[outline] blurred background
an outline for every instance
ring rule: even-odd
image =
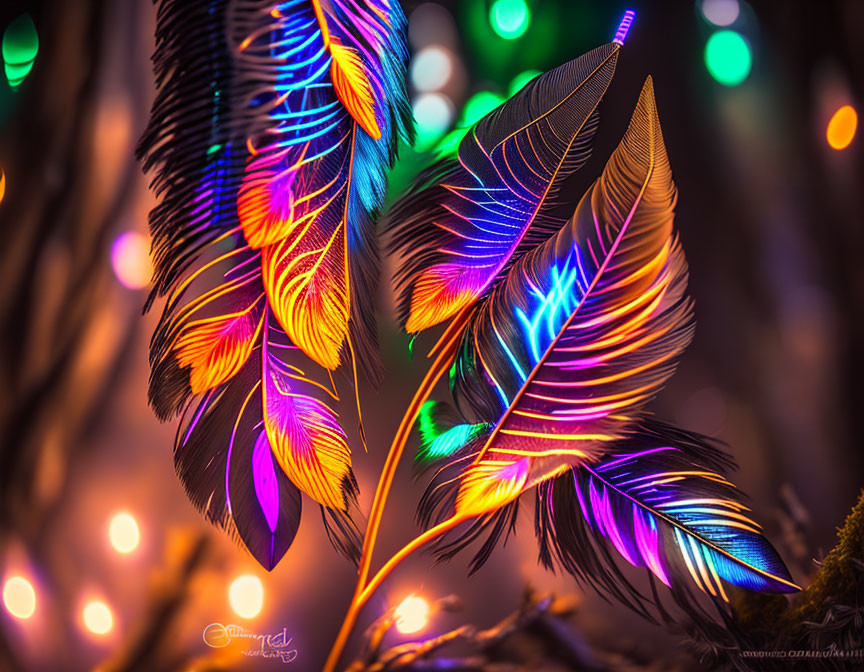
[[[207,647],[202,633],[210,623],[237,624],[257,633],[287,632],[297,653],[293,668],[312,671],[322,664],[352,593],[355,572],[329,547],[315,507],[306,506],[298,538],[271,575],[200,517],[187,500],[172,467],[173,426],[158,424],[146,404],[147,346],[156,316],[140,317],[149,279],[147,212],[155,204],[132,154],[154,97],[150,60],[155,11],[148,0],[4,0],[0,6],[3,66],[0,87],[0,575],[3,585],[0,638],[0,670],[129,670],[278,669],[278,663]],[[454,151],[466,129],[536,75],[611,39],[626,8],[637,13],[604,105],[593,157],[571,184],[581,194],[596,177],[623,133],[645,76],[653,75],[661,121],[679,193],[676,223],[689,261],[698,322],[695,342],[653,409],[658,416],[726,441],[741,466],[736,478],[798,583],[807,584],[864,483],[864,319],[864,153],[856,126],[864,85],[864,4],[855,0],[791,3],[780,0],[679,0],[667,3],[572,0],[402,0],[410,21],[410,86],[419,138],[391,175],[391,199],[436,155]],[[465,610],[420,620],[425,637],[469,623],[486,628],[517,608],[526,587],[575,595],[577,634],[592,649],[621,655],[638,669],[695,670],[698,664],[666,632],[538,567],[530,506],[521,510],[518,533],[477,575],[467,578],[467,556],[437,567],[423,554],[405,563],[371,601],[357,631],[411,594],[433,601],[452,592],[464,598]],[[380,296],[380,327],[387,374],[381,390],[363,389],[369,454],[354,451],[363,509],[367,510],[387,448],[408,400],[425,372],[423,357],[409,358],[408,338],[396,329],[387,275]],[[415,533],[412,514],[421,490],[405,457],[385,519],[376,565]],[[434,344],[434,333],[414,345],[415,354]]]

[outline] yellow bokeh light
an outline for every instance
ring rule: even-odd
[[[828,124],[826,132],[826,137],[829,144],[834,150],[842,150],[849,146],[855,135],[857,128],[857,111],[850,105],[844,105],[835,111]]]
[[[241,617],[249,619],[253,618],[259,614],[263,607],[264,594],[263,585],[258,577],[251,575],[241,575],[231,583],[229,590],[229,602],[234,611]]]
[[[134,517],[128,513],[118,513],[111,520],[109,526],[109,536],[112,546],[120,553],[129,553],[136,549],[139,544],[140,538],[140,534],[138,525]]]
[[[82,614],[84,625],[91,632],[98,635],[104,635],[110,632],[113,626],[113,615],[108,605],[100,601],[92,601],[85,605]]]
[[[426,600],[414,595],[410,595],[403,600],[396,608],[394,613],[396,620],[395,624],[397,629],[400,633],[407,634],[415,633],[425,628],[428,622],[430,608]]]
[[[34,614],[36,606],[36,598],[35,591],[31,583],[26,579],[20,576],[15,576],[8,579],[4,585],[3,592],[3,601],[6,608],[12,616],[21,619],[28,619]]]

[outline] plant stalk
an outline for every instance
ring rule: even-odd
[[[415,551],[469,518],[465,516],[454,516],[418,536],[397,552],[376,574],[369,583],[352,602],[322,672],[334,672],[350,635],[363,607],[381,584],[400,563]]]
[[[324,672],[334,672],[339,659],[365,600],[361,601],[369,574],[373,552],[390,488],[416,417],[437,383],[449,367],[456,350],[456,346],[471,313],[470,308],[466,308],[456,315],[431,352],[438,354],[420,385],[402,419],[387,456],[373,500],[365,533],[358,569],[358,578],[353,597],[342,626],[324,667]]]

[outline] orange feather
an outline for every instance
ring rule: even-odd
[[[361,128],[377,141],[382,135],[375,115],[375,103],[372,93],[372,88],[359,55],[355,49],[342,45],[333,38],[331,42],[331,53],[332,57],[331,76],[335,91],[339,99]]]

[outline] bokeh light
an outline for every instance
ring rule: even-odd
[[[5,172],[0,168],[0,204],[4,200],[6,184],[6,179]]]
[[[491,7],[489,16],[491,25],[496,34],[505,39],[517,39],[525,33],[530,25],[531,15],[529,7],[524,0],[495,0]]]
[[[264,594],[263,586],[259,578],[253,575],[243,575],[236,578],[229,587],[229,603],[236,614],[243,618],[251,619],[258,615],[263,608]]]
[[[453,104],[447,96],[439,93],[427,93],[420,96],[414,101],[413,110],[417,128],[417,147],[420,151],[427,149],[445,134],[452,124],[454,116]]]
[[[6,77],[10,87],[14,89],[20,85],[32,69],[38,50],[39,45],[37,32],[31,17],[27,14],[21,14],[9,24],[4,32],[2,42],[2,52]]]
[[[468,99],[464,105],[460,122],[460,126],[471,126],[488,114],[504,102],[504,98],[498,94],[490,91],[481,91],[476,93]]]
[[[737,86],[747,79],[752,65],[752,56],[749,44],[739,33],[731,30],[724,30],[713,33],[707,42],[704,55],[706,67],[711,75],[716,81],[725,86]]]
[[[85,627],[92,633],[98,635],[104,635],[110,632],[113,627],[113,615],[108,605],[101,601],[95,600],[86,604],[82,612],[82,616]]]
[[[427,2],[419,5],[409,16],[409,40],[412,47],[418,51],[429,46],[444,46],[451,49],[457,49],[460,44],[457,26],[453,17],[447,9],[435,2]]]
[[[542,74],[540,70],[529,69],[531,70],[526,70],[518,74],[512,79],[508,89],[508,95],[512,97],[528,84],[531,81]]]
[[[149,284],[152,273],[152,265],[149,255],[149,241],[147,237],[137,232],[126,232],[116,237],[111,250],[111,260],[114,273],[121,284],[130,289],[140,289],[145,287]]]
[[[129,553],[136,549],[139,544],[140,538],[140,531],[136,520],[131,514],[123,512],[115,515],[111,520],[109,526],[109,538],[113,547],[119,552],[124,554]]]
[[[426,92],[438,90],[448,83],[453,73],[453,59],[449,51],[439,46],[431,46],[423,49],[416,54],[412,60],[410,73],[412,83],[417,90]]]
[[[29,619],[35,613],[36,605],[36,596],[35,591],[31,583],[23,577],[19,576],[15,576],[10,578],[5,582],[3,590],[3,598],[4,606],[11,615],[19,619]]]
[[[702,0],[700,6],[702,14],[707,21],[716,26],[725,27],[734,23],[738,18],[740,14],[740,5],[738,0]]]
[[[396,629],[401,633],[409,634],[418,632],[425,628],[428,623],[430,608],[426,600],[415,595],[410,595],[403,600],[396,608],[394,612]]]
[[[850,105],[844,105],[835,111],[828,124],[826,131],[826,138],[830,146],[836,150],[842,150],[849,146],[856,134],[858,120],[858,116],[855,108]]]

